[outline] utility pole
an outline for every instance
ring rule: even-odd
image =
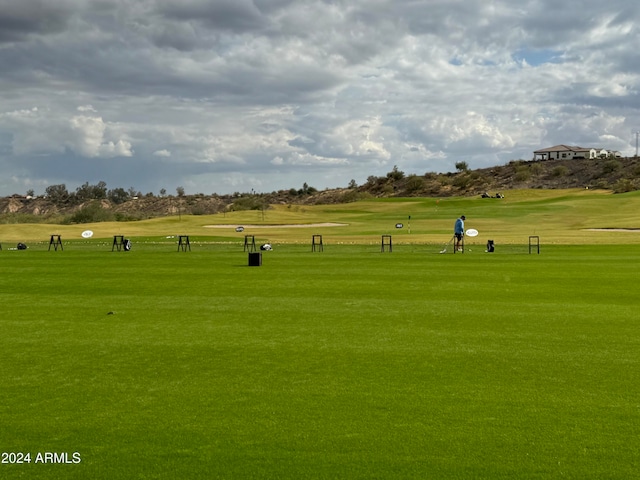
[[[637,159],[638,155],[638,140],[640,133],[640,131],[636,131],[635,133],[636,137],[636,147],[635,156]]]

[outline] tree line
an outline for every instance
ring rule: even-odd
[[[107,185],[103,180],[93,185],[88,182],[86,182],[74,191],[69,192],[65,184],[50,185],[45,190],[45,195],[48,200],[55,204],[62,205],[78,205],[91,200],[108,200],[114,204],[121,204],[135,198],[141,197],[142,193],[131,187],[126,190],[120,187],[112,189],[107,189]],[[177,187],[176,192],[179,197],[185,196],[185,192],[183,187]],[[166,196],[166,189],[160,189],[160,196]],[[27,191],[27,196],[34,196],[33,190]],[[154,197],[154,193],[147,193],[145,197]]]

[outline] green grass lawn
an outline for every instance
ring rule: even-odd
[[[371,227],[375,240],[352,245],[329,243],[323,253],[311,253],[310,244],[282,243],[263,255],[262,267],[248,267],[240,238],[230,233],[214,240],[195,238],[191,252],[177,252],[175,238],[137,237],[132,252],[111,252],[109,231],[96,241],[65,241],[65,251],[46,251],[46,242],[24,251],[0,250],[0,372],[0,452],[31,452],[30,464],[0,464],[0,478],[176,478],[229,479],[372,478],[389,479],[638,478],[640,469],[640,351],[636,283],[640,245],[541,245],[541,255],[529,254],[522,242],[497,244],[495,254],[485,254],[480,240],[463,254],[438,254],[460,206],[454,204],[433,244],[397,243],[392,253],[380,253],[379,224]],[[38,452],[79,452],[80,464],[35,464]],[[347,239],[354,242],[367,228],[366,213],[340,213],[323,220],[360,218]],[[311,232],[295,234],[304,243]],[[506,221],[499,215],[489,226]]]
[[[5,248],[15,246],[15,242],[26,242],[31,248],[46,246],[52,234],[61,234],[63,242],[81,239],[82,230],[91,229],[95,237],[109,243],[115,235],[164,238],[171,235],[185,235],[217,242],[239,242],[247,234],[255,236],[257,240],[281,244],[310,244],[312,234],[322,234],[325,242],[333,244],[380,244],[380,235],[393,234],[394,244],[443,244],[451,238],[455,219],[464,214],[467,218],[467,228],[476,228],[480,233],[479,240],[482,245],[491,238],[499,245],[524,245],[532,234],[540,236],[541,243],[573,245],[584,244],[640,244],[640,191],[614,195],[602,190],[517,190],[505,193],[505,199],[483,199],[479,197],[377,199],[354,203],[335,205],[277,205],[266,211],[241,211],[215,215],[165,217],[137,222],[108,222],[89,225],[0,224],[0,243]],[[308,228],[296,228],[291,225],[315,225],[328,222],[344,225],[339,227],[315,226]],[[592,229],[631,229],[627,232],[597,231]],[[246,227],[242,234],[234,231],[239,224]],[[402,224],[403,228],[397,229],[396,224]]]

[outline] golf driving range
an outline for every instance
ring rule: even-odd
[[[3,312],[0,318],[0,478],[16,478],[355,479],[638,478],[640,451],[640,340],[637,284],[640,244],[640,195],[587,191],[541,191],[508,191],[503,199],[474,198],[377,200],[340,205],[279,206],[265,212],[248,211],[212,216],[183,216],[136,222],[75,225],[0,225],[0,296]],[[477,236],[466,237],[464,254],[440,253],[452,236],[454,222],[462,213]],[[246,235],[274,249],[262,252],[262,266],[248,267]],[[113,250],[114,236],[131,238],[131,251]],[[530,236],[540,237],[540,254],[529,250]],[[312,251],[312,236],[322,235],[323,251]],[[191,250],[178,249],[178,237],[189,235]],[[384,234],[393,238],[393,250],[380,251]],[[48,248],[53,234],[60,235],[64,249]],[[485,252],[488,239],[495,241],[495,252]],[[26,250],[13,250],[18,241],[28,245]]]

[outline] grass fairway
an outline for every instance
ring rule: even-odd
[[[479,244],[484,245],[487,239],[493,239],[497,245],[526,245],[530,235],[538,235],[542,244],[591,244],[640,244],[640,191],[617,195],[605,191],[583,190],[519,190],[506,193],[505,199],[483,199],[479,197],[451,198],[416,198],[378,199],[354,203],[334,205],[291,206],[279,205],[265,211],[243,211],[207,216],[166,217],[137,222],[107,222],[90,225],[0,224],[0,241],[5,249],[17,242],[26,242],[30,248],[46,249],[51,234],[60,234],[64,241],[81,239],[81,231],[91,228],[95,237],[109,243],[115,235],[124,235],[135,240],[155,236],[154,242],[171,235],[186,235],[208,242],[242,242],[244,235],[254,235],[257,241],[267,241],[273,244],[310,244],[312,235],[321,234],[326,242],[332,244],[380,245],[380,235],[392,233],[394,244],[443,244],[451,238],[454,220],[462,214],[467,216],[467,227],[480,231]],[[239,224],[246,228],[240,234],[234,230]],[[324,226],[327,222],[342,226]],[[611,229],[628,229],[623,233]]]
[[[141,222],[86,225],[0,225],[0,302],[0,478],[103,479],[155,478],[296,479],[304,478],[351,479],[640,478],[640,343],[635,282],[640,251],[640,195],[585,191],[515,191],[502,200],[473,198],[372,200],[353,204],[295,207],[279,206],[266,212],[235,212],[224,215],[163,218]],[[437,254],[451,237],[453,222],[462,212],[481,235],[468,241],[465,254]],[[275,245],[274,251],[264,253],[263,267],[248,267],[243,245],[245,233]],[[132,252],[111,252],[113,234],[133,238]],[[191,235],[192,252],[176,252],[177,235]],[[528,235],[540,235],[541,255],[527,253]],[[62,234],[64,251],[48,251],[49,234]],[[323,234],[326,251],[311,253],[311,234]],[[393,252],[380,253],[380,235],[393,234]],[[496,254],[483,253],[487,238],[496,240]],[[27,251],[11,250],[17,240],[29,244]],[[79,236],[86,228],[96,232],[90,241]]]
[[[440,255],[434,245],[401,244],[391,253],[380,253],[379,245],[334,245],[312,254],[308,245],[286,244],[264,253],[263,266],[249,268],[241,243],[198,243],[191,252],[175,252],[175,240],[139,239],[131,252],[112,252],[105,241],[66,243],[64,251],[48,252],[44,246],[23,251],[1,250],[0,298],[3,312],[0,322],[0,451],[31,453],[31,464],[0,464],[0,478],[71,478],[114,479],[149,478],[230,479],[373,478],[388,479],[637,478],[640,467],[640,350],[636,282],[640,245],[545,245],[540,255],[529,255],[521,246],[498,245],[495,255],[478,248],[464,254]],[[79,464],[35,463],[38,452],[79,453]]]

